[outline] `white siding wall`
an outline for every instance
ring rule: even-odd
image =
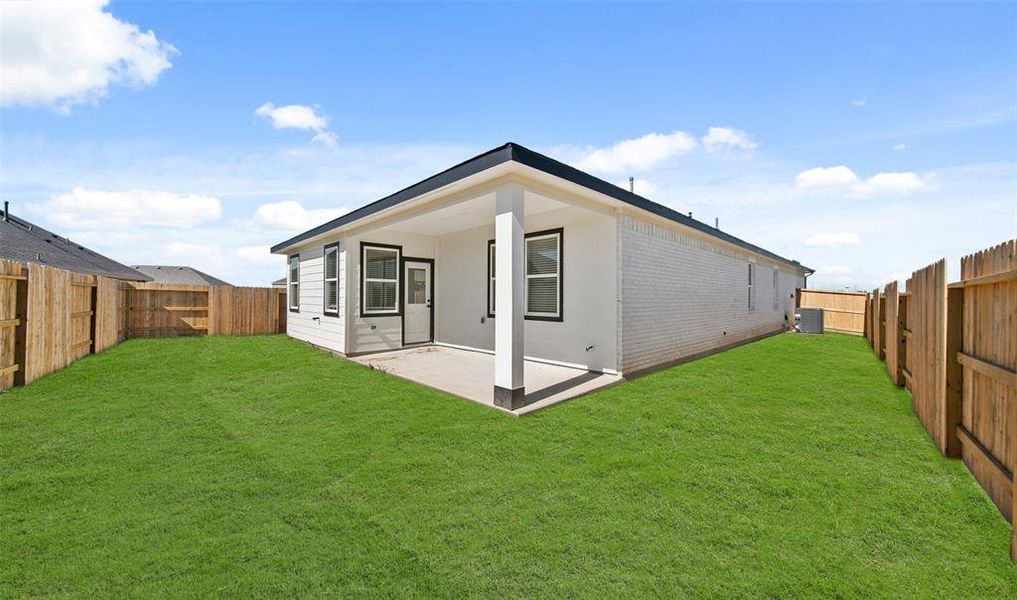
[[[773,305],[773,270],[775,263],[747,252],[741,252],[697,236],[629,216],[622,216],[618,221],[622,263],[622,337],[620,362],[623,372],[628,373],[656,366],[784,328],[789,313],[793,316],[793,292],[804,283],[801,274],[788,266],[780,266],[777,309]],[[748,309],[748,266],[751,261],[757,265],[754,289],[755,310]]]
[[[617,339],[616,230],[614,218],[575,208],[564,208],[525,217],[526,233],[563,227],[564,303],[563,322],[524,321],[524,354],[529,357],[583,366],[590,370],[617,370]],[[488,350],[494,349],[494,321],[487,318],[487,244],[494,236],[493,225],[438,238],[436,302],[436,337],[438,342]]]
[[[360,257],[361,243],[376,243],[402,246],[402,257],[435,258],[435,237],[385,230],[378,230],[347,239],[348,257],[347,265],[348,291],[347,315],[349,322],[349,335],[348,353],[363,353],[402,348],[402,316],[360,317]]]
[[[344,245],[340,245],[339,286],[339,316],[323,314],[324,290],[324,245],[329,242],[302,248],[300,254],[300,284],[299,288],[300,304],[300,312],[288,312],[287,317],[287,335],[327,349],[339,352],[346,352],[345,341],[345,319],[346,287],[344,278],[347,253]]]

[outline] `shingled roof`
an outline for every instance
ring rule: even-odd
[[[0,210],[0,242],[0,258],[22,262],[32,262],[60,268],[79,273],[97,275],[129,281],[150,281],[149,277],[131,268],[14,215],[4,215],[4,211]]]
[[[154,282],[161,283],[221,286],[233,286],[230,283],[188,266],[156,265],[132,265],[132,268],[150,277]]]

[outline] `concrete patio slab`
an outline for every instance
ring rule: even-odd
[[[524,364],[524,377],[527,405],[511,412],[495,406],[493,400],[494,356],[489,353],[432,345],[353,357],[355,361],[370,367],[516,415],[523,415],[622,381],[622,377],[526,360]]]

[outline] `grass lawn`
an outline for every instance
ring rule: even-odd
[[[0,595],[340,596],[872,596],[1003,597],[1017,594],[1017,569],[1009,560],[1009,527],[959,461],[942,458],[910,410],[908,394],[894,387],[860,337],[783,335],[643,378],[519,419],[334,358],[282,336],[132,340],[0,398]]]

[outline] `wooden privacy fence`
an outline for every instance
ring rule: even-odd
[[[796,290],[796,306],[803,308],[823,308],[823,322],[824,330],[857,335],[862,335],[865,329],[866,302],[867,298],[865,293],[810,289],[804,288]]]
[[[85,275],[43,265],[0,260],[0,391],[16,385],[24,385],[90,354],[99,352],[128,338],[192,335],[253,335],[285,332],[286,318],[284,289],[219,286],[198,286],[146,283],[131,283],[99,276]]]
[[[881,294],[877,288],[868,299],[871,317],[865,333],[878,356],[886,355],[888,372],[897,385],[905,385],[911,393],[913,408],[944,456],[960,457],[1005,517],[1012,523],[1017,515],[1017,497],[1014,493],[1014,470],[1017,465],[1017,239],[961,258],[961,281],[947,284],[945,259],[915,271],[907,281],[907,292],[899,295],[896,282],[889,283]],[[1012,558],[1017,561],[1017,528],[1013,529]]]

